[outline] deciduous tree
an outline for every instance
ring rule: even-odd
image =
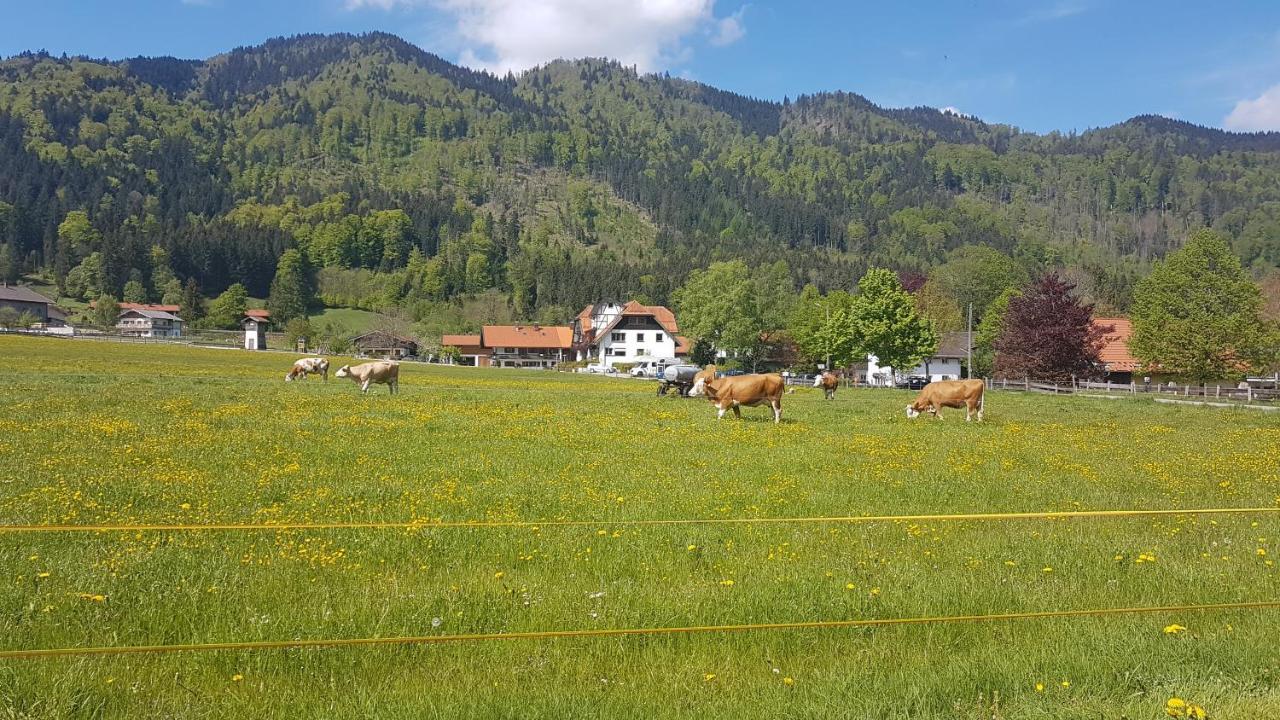
[[[851,313],[857,340],[854,344],[864,353],[875,356],[880,365],[890,366],[897,370],[912,368],[938,348],[939,336],[930,323],[917,314],[911,295],[904,290],[896,274],[884,268],[873,268],[867,272],[859,282],[859,294],[856,298]]]
[[[1110,326],[1100,327],[1093,324],[1092,305],[1083,303],[1071,293],[1075,286],[1062,280],[1056,273],[1048,273],[1029,286],[1019,295],[1010,297],[995,345],[995,372],[1006,377],[1027,377],[1038,380],[1069,381],[1073,378],[1090,378],[1100,374],[1099,354],[1106,334],[1115,328]]]
[[[1132,309],[1133,335],[1129,344],[1132,353],[1154,370],[1198,381],[1236,377],[1250,365],[1262,366],[1270,362],[1276,352],[1261,316],[1263,300],[1260,290],[1246,275],[1239,260],[1222,236],[1212,230],[1199,230],[1189,238],[1184,247],[1155,265],[1151,273],[1139,283],[1135,291]]]

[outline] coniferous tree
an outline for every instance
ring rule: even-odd
[[[308,265],[304,256],[297,250],[290,250],[285,252],[280,258],[275,276],[272,282],[267,304],[275,323],[286,323],[293,318],[305,317],[311,298],[311,288]]]
[[[181,297],[179,315],[186,323],[194,325],[206,316],[205,301],[201,293],[199,285],[193,276],[187,280],[183,287]]]

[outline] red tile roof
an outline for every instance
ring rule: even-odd
[[[270,318],[271,313],[267,310],[254,308],[245,310],[245,316],[253,318]]]
[[[625,317],[645,316],[652,317],[670,334],[674,336],[679,332],[674,313],[664,306],[645,306],[633,300],[624,305],[621,312],[615,320],[597,333],[594,337],[603,337]]]
[[[1129,353],[1128,343],[1132,333],[1132,327],[1129,319],[1121,317],[1097,317],[1093,321],[1096,326],[1113,326],[1113,330],[1104,336],[1104,344],[1100,352],[1099,356],[1108,371],[1119,372],[1131,372],[1137,370],[1141,367],[1141,363]]]
[[[136,303],[120,302],[118,305],[121,311],[128,310],[141,310],[165,312],[173,314],[177,313],[181,310],[180,305]],[[90,301],[89,306],[96,309],[96,300]]]
[[[481,341],[481,336],[477,334],[473,335],[465,334],[447,334],[441,336],[441,345],[446,346],[464,347],[467,346],[479,346]]]
[[[570,349],[572,345],[572,327],[561,326],[515,325],[517,326],[483,326],[481,335],[482,345],[491,348]]]

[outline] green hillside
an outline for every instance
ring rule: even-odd
[[[1234,134],[1152,116],[1077,135],[1037,135],[927,108],[884,109],[855,94],[835,92],[772,103],[661,75],[644,75],[607,60],[557,61],[516,76],[499,77],[458,67],[388,34],[280,38],[201,61],[146,57],[115,61],[22,54],[0,64],[0,275],[47,270],[72,297],[118,292],[133,278],[158,298],[169,271],[212,294],[239,280],[252,296],[267,296],[280,254],[297,247],[310,268],[342,281],[344,304],[369,309],[445,301],[494,290],[508,297],[515,316],[555,315],[600,298],[634,296],[665,303],[691,270],[715,260],[786,261],[796,287],[847,288],[872,264],[923,274],[961,247],[984,244],[1012,257],[1029,270],[1064,267],[1094,300],[1123,311],[1133,280],[1195,228],[1211,226],[1228,235],[1239,257],[1259,274],[1280,264],[1280,134]],[[155,245],[165,248],[167,268],[156,268]]]

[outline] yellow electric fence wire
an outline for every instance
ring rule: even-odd
[[[32,659],[74,656],[95,656],[228,650],[259,650],[394,645],[418,645],[473,641],[567,639],[626,636],[641,636],[772,630],[823,629],[930,624],[1089,617],[1152,613],[1178,613],[1199,611],[1276,608],[1280,605],[1278,601],[1267,601],[1145,607],[1130,607],[971,615],[743,624],[735,625],[634,628],[484,633],[424,636],[318,639],[162,645],[34,649],[0,651],[0,659]]]
[[[1280,507],[1241,507],[1234,508],[1150,509],[937,514],[789,517],[600,520],[494,520],[362,522],[254,523],[172,524],[0,525],[0,533],[124,532],[251,531],[381,529],[532,528],[579,527],[670,526],[716,524],[859,523],[876,522],[990,521],[1050,519],[1143,517],[1189,515],[1263,514],[1280,512]]]

